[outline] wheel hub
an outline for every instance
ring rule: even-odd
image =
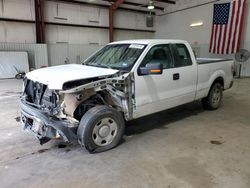
[[[100,120],[99,121],[95,126],[92,133],[92,138],[95,144],[99,146],[104,146],[108,145],[113,142],[113,141],[117,134],[118,129],[118,125],[117,124],[114,120],[114,119],[108,117]]]
[[[100,137],[105,138],[103,137],[107,137],[110,132],[110,127],[107,125],[105,125],[101,127],[98,132],[100,136]]]
[[[213,99],[212,97],[213,104],[217,104],[220,100],[221,96],[220,97],[220,92],[217,88],[217,91],[216,89],[213,95]]]

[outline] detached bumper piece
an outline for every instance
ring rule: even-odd
[[[42,111],[25,103],[25,101],[21,99],[20,103],[21,111],[21,122],[25,130],[27,130],[32,133],[35,137],[39,139],[41,145],[42,144],[43,144],[49,141],[49,140],[60,136],[65,142],[70,142],[76,140],[77,140],[77,126],[72,125],[71,123],[65,120],[57,120],[53,119],[47,115]]]

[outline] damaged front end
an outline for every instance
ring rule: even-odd
[[[61,112],[60,101],[60,97],[57,91],[48,89],[46,85],[26,79],[24,81],[24,90],[23,94],[20,99],[21,115],[21,122],[25,130],[27,130],[32,133],[35,137],[39,139],[40,144],[44,144],[51,139],[61,137],[64,141],[68,142],[77,138],[75,133],[78,125],[77,122],[70,121],[65,118],[59,118],[58,116]]]
[[[30,80],[26,78],[24,82],[24,91],[20,101],[21,111],[21,121],[24,128],[35,135],[35,137],[39,139],[42,145],[51,139],[60,137],[66,142],[70,142],[77,139],[77,129],[82,116],[91,108],[97,105],[106,105],[111,106],[122,113],[123,113],[126,120],[132,119],[134,105],[134,83],[133,74],[129,73],[124,73],[126,74],[116,75],[109,77],[96,78],[89,80],[82,80],[72,81],[64,83],[62,90],[51,90],[46,85]]]
[[[81,85],[77,86],[70,82],[63,85],[67,86],[72,85],[76,86],[72,88],[67,87],[67,89],[59,92],[61,97],[62,96],[64,100],[62,105],[66,114],[75,117],[77,117],[77,113],[79,113],[78,116],[82,117],[85,112],[81,112],[81,106],[87,109],[96,105],[106,105],[110,106],[123,113],[126,120],[131,120],[133,115],[133,110],[135,101],[134,100],[134,78],[132,73],[126,73],[120,76],[116,76],[109,78],[104,78]]]

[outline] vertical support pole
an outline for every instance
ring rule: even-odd
[[[113,31],[114,31],[113,24],[113,18],[114,20],[113,16],[114,12],[112,6],[110,6],[109,9],[109,42],[113,42],[113,34],[114,36]]]
[[[45,43],[45,31],[44,14],[44,0],[34,0],[35,2],[35,15],[36,31],[36,42],[39,43]]]
[[[120,4],[122,4],[124,0],[116,0],[109,8],[109,41],[112,42],[113,42],[114,30],[114,13],[117,8],[118,8]]]

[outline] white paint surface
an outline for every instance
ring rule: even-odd
[[[81,79],[85,79],[103,76],[106,76],[114,74],[118,72],[118,70],[89,66],[83,65],[72,64],[68,65],[64,65],[45,68],[38,69],[30,72],[26,75],[28,79],[42,83],[46,85],[48,85],[49,89],[62,89],[64,83],[70,81],[78,80]]]
[[[136,63],[132,70],[135,76],[135,94],[136,108],[134,112],[134,118],[137,118],[167,109],[206,97],[213,82],[216,78],[221,77],[225,80],[224,89],[228,89],[233,78],[231,67],[234,61],[225,61],[218,63],[211,63],[202,65],[198,65],[195,58],[190,45],[186,41],[176,40],[137,40],[132,43],[144,44],[148,45],[143,53]],[[187,47],[190,53],[193,64],[189,66],[164,69],[162,75],[150,75],[142,76],[138,75],[138,69],[142,60],[146,55],[149,50],[155,45],[162,44],[167,44],[169,43],[184,43]],[[173,74],[178,73],[180,74],[180,80],[173,80]],[[133,41],[124,41],[128,43]],[[122,43],[121,41],[116,43]],[[208,60],[212,60],[211,58]]]
[[[130,44],[147,44],[147,46],[130,71],[134,76],[135,99],[134,102],[135,107],[133,113],[133,118],[137,118],[157,112],[177,106],[203,98],[207,96],[210,88],[215,80],[220,77],[222,77],[224,81],[224,89],[228,89],[233,79],[231,68],[233,64],[233,61],[223,61],[216,63],[211,63],[199,65],[197,63],[191,47],[186,41],[176,40],[132,40],[128,41],[122,41],[112,43],[114,44],[119,44],[123,43]],[[61,65],[63,66],[58,66],[35,70],[27,74],[27,78],[44,84],[48,85],[49,89],[54,89],[61,90],[65,82],[96,77],[101,77],[107,75],[112,75],[118,72],[117,70],[81,65]],[[190,54],[192,65],[164,69],[162,74],[158,75],[145,75],[143,76],[138,74],[138,70],[142,61],[153,46],[161,44],[168,44],[181,43],[185,44]],[[179,79],[175,80],[173,79],[173,75],[177,73],[179,74]]]

